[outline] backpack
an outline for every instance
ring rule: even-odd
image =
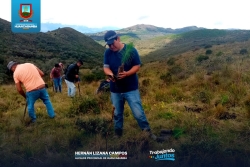
[[[72,64],[67,65],[67,66],[64,70],[64,75],[66,75],[68,70],[68,67]]]
[[[109,92],[110,90],[110,82],[109,82],[105,80],[101,82],[99,88],[96,90],[96,94],[103,92]]]

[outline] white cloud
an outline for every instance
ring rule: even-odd
[[[248,4],[248,0],[212,0],[208,1],[204,0],[128,0],[124,1],[112,0],[107,1],[99,0],[83,1],[85,0],[62,0],[58,1],[50,0],[41,0],[41,18],[42,22],[60,23],[65,24],[81,25],[91,27],[98,27],[111,26],[123,28],[139,24],[151,24],[159,27],[172,28],[181,28],[187,26],[195,26],[209,28],[233,28],[250,29],[250,25],[248,22],[248,17],[250,14]],[[11,1],[1,0],[0,5],[5,7],[0,9],[0,17],[9,21],[11,20]]]

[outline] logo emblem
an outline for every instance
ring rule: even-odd
[[[41,26],[41,0],[25,0],[25,3],[24,0],[11,0],[11,28],[12,32],[17,33],[35,33],[40,32]]]
[[[17,12],[19,12],[19,16],[25,20],[20,20],[20,22],[32,22],[32,20],[27,20],[32,17],[33,13],[34,13],[32,9],[32,4],[20,4],[20,10]]]

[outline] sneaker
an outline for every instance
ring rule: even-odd
[[[151,132],[149,136],[151,139],[156,140],[157,140],[157,136],[155,135]]]
[[[157,136],[153,134],[151,130],[146,130],[146,132],[147,132],[149,137],[154,140],[158,139],[157,138]]]

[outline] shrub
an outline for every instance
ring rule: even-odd
[[[203,102],[201,103],[205,103],[209,104],[211,100],[211,93],[208,91],[202,91],[198,93],[196,94],[198,95],[196,95],[199,101]]]
[[[175,101],[180,101],[184,99],[185,97],[182,90],[181,90],[177,88],[172,88],[170,91],[170,93],[172,97]]]
[[[94,70],[89,74],[87,74],[83,76],[83,80],[89,83],[93,81],[97,81],[102,79],[105,78],[104,72],[100,70]]]
[[[196,61],[201,62],[208,59],[210,58],[208,56],[200,55],[197,57],[196,56]]]
[[[71,111],[69,111],[73,114],[75,114],[84,113],[82,114],[91,113],[100,114],[100,109],[99,105],[97,101],[98,100],[94,98],[90,98],[86,97],[88,98],[75,98],[73,101],[73,103],[71,107]]]
[[[169,100],[166,94],[167,93],[161,92],[163,91],[159,91],[155,93],[155,99],[156,101],[160,101],[167,102],[165,101]]]
[[[183,71],[183,70],[179,65],[177,66],[178,65],[174,66],[173,67],[169,69],[169,72],[172,74],[177,74]]]
[[[168,59],[167,64],[171,66],[172,65],[174,65],[176,60],[174,59],[176,58],[172,58],[172,57]]]
[[[170,72],[165,73],[167,74],[162,74],[160,77],[161,81],[162,80],[166,83],[171,83],[172,81],[172,76]]]
[[[206,54],[212,54],[212,50],[206,50]]]
[[[146,87],[150,85],[150,79],[144,79],[142,82],[142,86],[145,86]]]
[[[105,136],[110,129],[109,130],[110,125],[110,121],[106,119],[102,118],[100,118],[96,117],[98,118],[93,118],[83,119],[85,120],[78,119],[76,122],[76,126],[80,129],[84,129],[86,133],[91,134],[95,134],[100,133]]]
[[[240,52],[241,55],[247,54],[248,53],[247,49],[241,49]]]
[[[83,80],[86,82],[90,82],[89,83],[95,80],[95,75],[91,73],[92,74],[88,74],[83,76]]]
[[[216,55],[216,56],[220,56],[223,55],[223,52],[219,51]]]

